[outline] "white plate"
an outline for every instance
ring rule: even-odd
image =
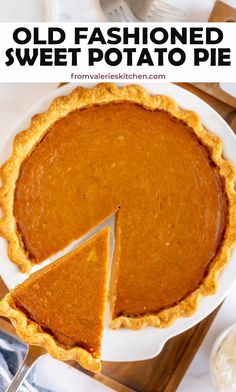
[[[219,289],[215,295],[203,298],[197,311],[192,317],[179,319],[170,327],[165,329],[157,329],[149,327],[138,331],[132,331],[124,329],[116,331],[109,329],[107,324],[105,328],[103,342],[102,359],[108,361],[131,361],[148,359],[157,355],[161,350],[166,341],[172,337],[190,328],[199,322],[214,310],[225,298],[236,281],[236,250],[234,250],[229,265],[221,275],[219,281]],[[223,119],[209,106],[199,98],[185,90],[177,86],[170,84],[142,84],[151,94],[165,94],[174,98],[181,107],[193,110],[200,115],[205,127],[220,137],[224,143],[224,156],[236,164],[236,138],[233,132]],[[30,119],[34,114],[45,110],[49,104],[56,96],[66,94],[73,89],[76,85],[66,85],[38,102],[30,109],[18,123],[16,127],[1,141],[0,148],[0,165],[4,162],[10,154],[11,148],[11,142],[14,136],[22,129],[26,128]],[[23,280],[26,276],[19,272],[18,268],[9,261],[7,254],[7,244],[5,240],[0,237],[0,268],[3,280],[10,289]],[[85,86],[92,86],[92,84],[81,84]]]
[[[56,11],[56,5],[55,0],[0,0],[0,22],[50,22],[55,19]]]

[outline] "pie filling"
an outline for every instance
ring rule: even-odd
[[[58,344],[66,349],[70,349],[76,347],[81,347],[87,351],[96,358],[100,356],[98,354],[101,349],[100,343],[93,343],[93,345],[89,344],[89,338],[87,341],[81,340],[81,335],[77,337],[75,336],[69,336],[62,333],[54,329],[50,329],[40,317],[35,317],[31,314],[29,312],[26,308],[25,309],[19,301],[18,303],[17,297],[13,296],[14,300],[12,301],[11,305],[13,309],[17,309],[21,311],[26,315],[28,320],[37,324],[38,330],[47,333],[53,337]],[[100,341],[102,337],[102,331],[101,324],[94,324],[90,321],[84,323],[82,319],[78,319],[78,324],[84,328],[89,330],[94,328],[96,331],[100,330],[100,334],[96,337]]]
[[[108,253],[109,241],[108,230],[105,229],[81,246],[52,264],[31,275],[25,282],[14,289],[11,294],[11,308],[20,310],[26,315],[28,322],[32,322],[36,324],[39,331],[43,331],[53,336],[54,340],[62,347],[68,349],[75,347],[79,347],[84,349],[90,353],[94,358],[100,358],[101,343],[104,320],[104,313],[106,297],[106,285],[108,266]]]
[[[31,259],[38,263],[64,248],[71,242],[80,237],[116,211],[116,249],[113,263],[112,292],[112,308],[113,318],[123,315],[134,316],[158,312],[162,309],[173,306],[198,288],[203,280],[222,243],[228,216],[228,203],[223,181],[207,149],[200,141],[192,129],[185,123],[160,110],[150,111],[139,105],[127,101],[93,106],[74,111],[54,124],[22,165],[15,189],[14,214],[20,238]],[[60,336],[61,343],[64,338]]]

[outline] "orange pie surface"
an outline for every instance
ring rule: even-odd
[[[83,366],[93,370],[100,370],[100,355],[104,313],[106,297],[106,290],[108,266],[108,254],[109,236],[108,229],[104,229],[94,237],[62,258],[37,272],[33,274],[24,282],[11,291],[9,301],[11,308],[21,311],[28,319],[25,329],[20,326],[19,333],[26,342],[32,343],[31,339],[36,336],[36,344],[42,345],[57,357],[57,352],[52,352],[52,346],[45,343],[46,339],[37,336],[40,331],[52,336],[57,346],[66,350],[82,348],[82,363],[80,359],[80,350],[78,356],[66,357],[64,359],[77,359]],[[32,321],[37,327],[37,333],[31,334],[27,327]],[[14,314],[8,313],[7,315],[14,319]],[[1,314],[5,313],[0,308]],[[89,355],[84,354],[85,350]]]
[[[197,289],[202,282],[221,245],[227,221],[228,203],[223,181],[216,166],[211,159],[208,148],[203,145],[190,127],[184,122],[175,118],[168,112],[161,110],[148,110],[137,104],[125,101],[92,106],[72,112],[54,124],[21,165],[20,172],[15,189],[14,214],[19,234],[25,249],[34,262],[41,262],[87,232],[109,216],[116,213],[116,240],[112,279],[112,308],[113,318],[121,316],[138,316],[158,312],[163,309],[173,306]],[[44,306],[44,299],[54,301],[46,295],[54,288],[68,286],[72,275],[73,283],[77,277],[84,288],[84,276],[80,276],[79,264],[74,257],[66,270],[62,261],[63,274],[58,274],[59,268],[50,271],[50,275],[55,273],[58,279],[50,279],[52,289],[48,292],[48,283],[38,301],[35,282],[17,290],[14,297],[39,323],[44,319],[46,328],[53,329],[62,344],[72,345],[81,341],[81,330],[90,318],[90,307],[86,319],[77,324],[80,308],[72,320],[74,333],[71,337],[71,326],[63,325],[63,320],[67,318],[68,310],[60,301],[66,302],[63,297],[55,304],[58,316],[53,319]],[[95,351],[100,348],[95,336],[101,324],[94,321],[99,315],[93,315],[94,328],[89,329],[90,345]],[[43,274],[40,280],[43,289],[48,274]],[[98,276],[89,269],[94,284]],[[84,262],[84,274],[89,273]],[[82,290],[77,284],[72,290]],[[24,294],[33,288],[31,296]],[[73,271],[77,265],[78,275]],[[78,300],[83,306],[83,298]],[[86,332],[83,338],[87,341]],[[56,332],[58,324],[61,328]]]

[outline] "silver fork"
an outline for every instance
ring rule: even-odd
[[[34,346],[29,346],[25,357],[21,365],[6,391],[7,392],[17,392],[22,385],[25,379],[33,366],[40,357],[46,354],[45,350],[40,347]]]
[[[109,21],[114,22],[136,22],[141,20],[137,19],[126,2],[125,0],[100,0],[101,2],[101,6],[103,10]]]
[[[164,0],[126,0],[130,7],[132,11],[140,20],[149,22],[156,21],[163,21],[167,22],[178,21],[182,21],[187,19],[188,13],[172,5]]]
[[[180,9],[169,4],[162,0],[127,0],[127,2],[124,0],[100,0],[102,8],[107,17],[109,21],[114,22],[137,22],[144,21],[167,21],[182,21],[187,19],[188,14]]]

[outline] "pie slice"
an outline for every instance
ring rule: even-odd
[[[226,266],[236,239],[236,197],[234,185],[235,167],[222,156],[222,143],[219,138],[205,129],[196,113],[180,108],[171,97],[158,95],[153,96],[140,86],[129,85],[119,88],[113,84],[100,84],[92,88],[77,88],[68,95],[56,99],[45,113],[34,116],[28,129],[16,135],[11,157],[3,166],[0,173],[3,185],[0,191],[0,203],[4,212],[0,224],[0,232],[9,242],[9,258],[25,271],[56,253],[112,215],[116,213],[116,236],[111,285],[112,328],[123,326],[136,329],[144,326],[167,327],[178,317],[189,316],[196,310],[201,297],[216,292],[219,272]]]
[[[23,283],[19,285],[6,295],[0,304],[0,314],[11,319],[19,336],[28,344],[43,346],[54,358],[62,360],[77,360],[82,367],[95,372],[100,371],[101,366],[100,361],[101,342],[103,330],[108,264],[109,230],[105,229],[85,243],[60,259],[34,273]]]

